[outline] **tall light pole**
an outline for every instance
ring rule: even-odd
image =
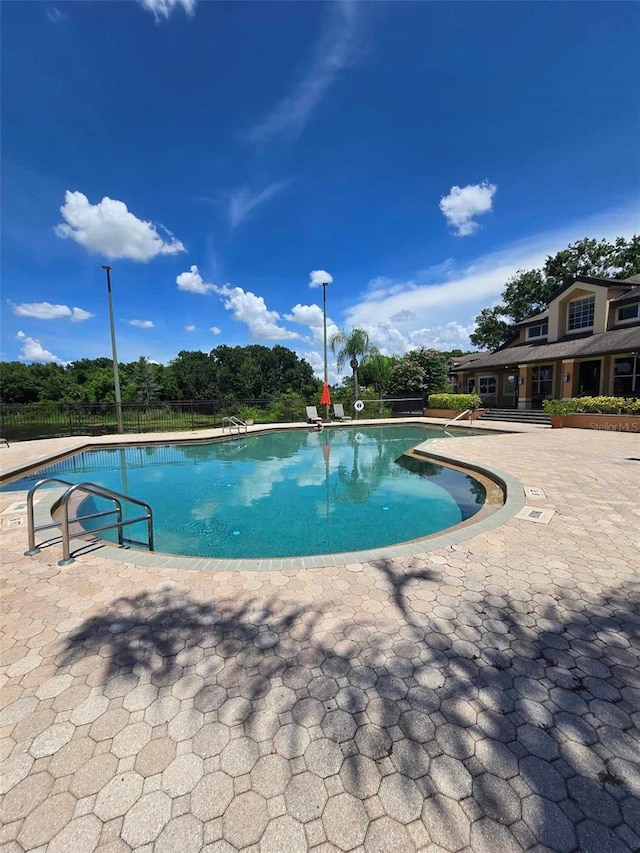
[[[327,324],[326,301],[326,288],[330,282],[322,282],[323,294],[323,322],[324,344],[324,382],[326,387],[328,384],[328,373],[327,350]],[[329,421],[329,406],[327,402],[325,405],[325,421]]]
[[[124,432],[123,425],[121,397],[115,332],[113,312],[111,282],[110,273],[111,267],[107,265],[101,265],[106,273],[107,283],[108,303],[110,327],[114,377],[115,399],[116,412],[117,432],[120,434]]]

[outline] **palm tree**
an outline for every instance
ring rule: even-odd
[[[361,329],[355,328],[349,333],[341,331],[334,333],[330,340],[331,350],[335,354],[338,347],[337,358],[337,366],[339,373],[348,360],[353,373],[354,402],[359,399],[358,373],[359,359],[364,357],[372,350],[368,333]]]

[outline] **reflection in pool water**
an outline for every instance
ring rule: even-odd
[[[219,443],[113,448],[88,451],[55,464],[29,477],[31,482],[46,476],[58,476],[73,482],[92,481],[148,502],[153,506],[156,550],[183,555],[226,558],[265,558],[321,554],[371,549],[425,536],[462,522],[476,513],[485,501],[485,488],[473,477],[437,464],[404,455],[404,451],[431,437],[442,437],[442,431],[410,426],[327,429],[320,431],[284,431],[244,437]],[[88,513],[102,507],[100,499],[87,498],[81,512]],[[30,484],[24,479],[11,488],[26,488]],[[143,538],[140,531],[130,530],[132,538]]]

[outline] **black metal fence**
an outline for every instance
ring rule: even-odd
[[[122,403],[123,428],[125,433],[189,431],[222,426],[223,418],[233,416],[255,417],[256,423],[305,421],[304,406],[288,404],[281,400],[244,400],[176,401],[144,404],[136,403]],[[11,404],[0,406],[0,435],[10,441],[79,435],[97,435],[118,433],[115,403],[83,404],[53,403]],[[365,399],[365,410],[360,416],[364,418],[373,418],[422,413],[425,402],[423,397],[399,397],[382,400]],[[317,400],[307,402],[317,406],[320,415],[324,412]]]

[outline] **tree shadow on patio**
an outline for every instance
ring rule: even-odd
[[[492,589],[444,606],[431,604],[438,585],[424,585],[433,575],[420,565],[411,570],[389,561],[377,565],[384,581],[373,610],[338,616],[340,602],[292,604],[281,598],[240,594],[221,600],[202,600],[175,585],[116,600],[70,635],[57,661],[64,671],[88,654],[103,658],[104,694],[125,696],[141,684],[155,686],[144,720],[160,721],[163,702],[170,734],[179,708],[191,713],[193,749],[204,758],[220,755],[220,770],[230,776],[250,776],[257,797],[284,796],[288,814],[305,825],[322,815],[327,838],[339,848],[414,850],[431,841],[448,849],[525,849],[538,843],[551,850],[612,851],[635,850],[640,832],[640,766],[638,646],[640,627],[637,590],[558,601],[539,594]],[[380,820],[370,816],[362,802],[376,795]],[[233,842],[232,809],[225,831]]]

